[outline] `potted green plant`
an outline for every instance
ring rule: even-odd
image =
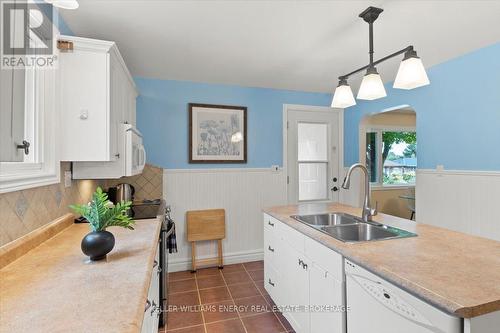
[[[112,226],[118,226],[133,230],[134,221],[128,216],[127,211],[130,209],[131,201],[123,201],[113,205],[108,199],[108,197],[99,186],[92,195],[92,199],[88,204],[80,205],[70,205],[70,208],[85,218],[89,223],[92,231],[85,236],[82,240],[81,245],[82,252],[88,256],[93,261],[104,259],[109,252],[113,249],[115,243],[115,239],[113,234],[105,229]]]

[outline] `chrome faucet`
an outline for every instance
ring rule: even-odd
[[[363,171],[365,178],[365,195],[362,212],[362,217],[363,221],[367,222],[372,221],[372,216],[377,215],[377,210],[371,208],[370,199],[370,188],[369,173],[367,168],[363,164],[357,163],[352,165],[349,169],[342,185],[342,189],[350,189],[350,180],[352,172],[357,168],[361,169]]]

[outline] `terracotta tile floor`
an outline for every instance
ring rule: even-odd
[[[262,333],[294,332],[286,320],[280,313],[271,311],[274,304],[264,288],[263,275],[263,261],[256,261],[240,264],[226,265],[221,271],[216,268],[199,269],[195,274],[188,271],[169,273],[169,290],[171,311],[168,316],[168,332],[177,333]],[[165,333],[162,328],[159,333]]]

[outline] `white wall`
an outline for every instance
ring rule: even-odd
[[[185,215],[186,211],[202,209],[222,208],[226,209],[226,238],[223,242],[223,252],[225,259],[225,263],[232,263],[263,259],[263,241],[262,208],[266,207],[286,204],[286,191],[285,176],[283,171],[273,171],[269,168],[255,169],[232,169],[201,169],[164,170],[164,198],[168,204],[172,206],[173,217],[176,222],[176,231],[178,247],[178,253],[170,256],[169,271],[176,271],[190,269],[191,261],[191,250],[190,245],[187,241]],[[200,258],[216,256],[216,247],[214,242],[203,242],[197,248],[197,254]]]
[[[498,209],[500,200],[500,172],[462,171],[441,171],[422,169],[417,169],[416,201],[417,222],[429,224],[500,241],[500,222]]]

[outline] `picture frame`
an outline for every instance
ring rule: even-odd
[[[247,107],[241,106],[219,105],[192,103],[188,103],[189,123],[189,163],[218,163],[222,164],[229,163],[247,163]]]

